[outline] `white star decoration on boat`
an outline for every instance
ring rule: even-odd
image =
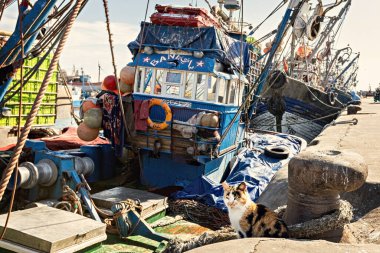
[[[204,63],[203,61],[199,61],[198,63],[197,61],[197,67],[203,67]]]
[[[149,62],[150,58],[149,57],[145,57],[143,60],[143,62]]]

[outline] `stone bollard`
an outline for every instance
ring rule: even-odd
[[[289,225],[300,223],[314,219],[319,218],[325,214],[330,213],[339,208],[340,193],[353,191],[359,188],[364,184],[368,174],[368,169],[363,157],[356,153],[350,151],[322,150],[315,150],[302,152],[291,160],[289,164],[288,181],[289,181],[288,202],[287,208],[284,217],[285,222]],[[324,239],[332,241],[337,241],[341,238],[342,229],[338,229],[319,236],[318,239]]]

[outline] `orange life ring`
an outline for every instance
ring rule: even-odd
[[[162,130],[166,129],[169,125],[169,121],[170,123],[172,119],[172,113],[170,108],[164,101],[160,99],[153,98],[150,100],[149,109],[153,106],[158,105],[156,106],[161,106],[165,112],[166,118],[165,116],[165,121],[160,123],[154,122],[150,119],[150,117],[147,118],[147,124],[148,124],[150,128],[157,130]]]

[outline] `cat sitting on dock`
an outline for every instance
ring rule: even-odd
[[[278,217],[276,213],[272,211],[263,205],[254,203],[250,198],[248,193],[246,184],[243,182],[236,186],[231,186],[224,182],[222,184],[224,191],[224,201],[228,209],[228,212],[231,224],[234,229],[238,234],[240,238],[255,237],[289,238],[286,224]]]

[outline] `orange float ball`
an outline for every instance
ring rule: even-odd
[[[85,100],[82,105],[82,109],[83,113],[84,113],[91,109],[100,108],[99,106],[95,104],[92,100]]]
[[[99,108],[93,108],[84,113],[83,123],[90,128],[101,128],[102,120],[102,110]]]
[[[99,129],[97,128],[93,129],[88,127],[86,124],[82,123],[81,123],[77,129],[77,134],[80,139],[84,141],[92,141],[96,139],[98,137],[99,133]]]
[[[107,90],[112,91],[117,89],[117,81],[114,75],[110,75],[106,77],[105,77],[102,83],[101,88],[103,90]]]
[[[129,85],[125,83],[121,80],[119,84],[120,86],[120,90],[122,94],[127,93],[125,94],[129,94],[133,92],[133,86],[131,85]]]
[[[125,67],[121,69],[120,74],[120,79],[124,84],[133,86],[135,77],[135,67],[127,66],[125,66]]]

